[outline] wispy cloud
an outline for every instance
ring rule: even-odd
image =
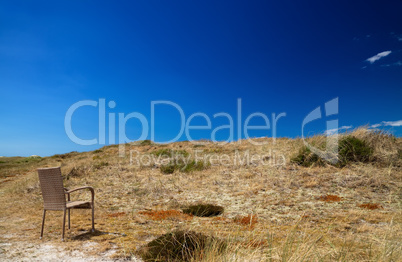
[[[378,54],[367,59],[365,60],[371,63],[372,64],[377,61],[384,57],[385,57],[392,53],[392,51],[383,51],[385,52],[378,53]]]
[[[399,120],[395,121],[382,121],[381,123],[375,124],[370,126],[370,128],[377,128],[383,126],[390,126],[397,127],[402,126],[402,120]]]
[[[325,131],[325,134],[328,135],[332,135],[336,133],[337,133],[342,130],[346,130],[352,128],[352,126],[342,126],[342,127],[335,129],[330,129]]]
[[[381,122],[385,125],[383,126],[402,126],[402,120],[397,120],[399,121],[385,121]]]
[[[397,66],[402,66],[402,61],[397,61],[397,62],[389,64],[384,64],[380,66],[384,67]]]

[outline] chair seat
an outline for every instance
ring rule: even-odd
[[[75,208],[90,209],[91,207],[91,203],[88,201],[69,201],[71,202],[67,202],[66,206],[68,209],[71,208]]]

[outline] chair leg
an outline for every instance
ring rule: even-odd
[[[92,232],[95,232],[94,223],[94,204],[92,203],[91,207],[92,205]]]
[[[41,231],[40,239],[42,239],[43,235],[44,225],[45,221],[45,217],[46,211],[44,208],[43,213],[43,217]]]
[[[64,209],[63,219],[62,234],[62,241],[64,241],[65,230],[65,226],[66,214],[66,209]]]
[[[70,229],[70,209],[68,209],[68,229]]]

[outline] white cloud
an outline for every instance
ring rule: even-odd
[[[370,128],[376,128],[382,126],[390,126],[397,127],[402,126],[402,120],[397,120],[399,121],[382,121],[381,123],[375,124],[370,126]]]
[[[381,122],[385,125],[383,126],[402,126],[402,120],[398,120],[400,121],[385,121]]]
[[[365,60],[371,63],[372,64],[378,60],[380,60],[382,58],[387,56],[393,52],[391,51],[386,51],[379,53],[376,55]]]
[[[397,61],[397,62],[390,64],[384,64],[380,66],[384,67],[397,66],[402,66],[402,61]]]
[[[336,133],[338,133],[338,131],[345,130],[352,128],[352,126],[342,126],[342,127],[335,129],[330,129],[325,131],[325,134],[328,135],[332,135]]]

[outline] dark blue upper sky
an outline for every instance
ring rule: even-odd
[[[196,112],[203,112],[211,118],[212,128],[228,122],[223,119],[212,118],[215,113],[226,112],[236,120],[237,99],[242,98],[242,120],[253,112],[262,112],[272,120],[271,114],[285,112],[286,116],[277,121],[277,136],[297,137],[301,135],[301,125],[307,114],[331,99],[339,97],[339,114],[329,118],[339,120],[339,127],[369,125],[389,130],[400,137],[402,133],[402,1],[188,1],[107,1],[3,1],[0,5],[0,155],[48,155],[76,150],[91,150],[102,145],[84,146],[76,145],[66,135],[64,120],[68,107],[79,101],[104,99],[117,102],[114,109],[107,108],[106,113],[142,113],[150,123],[151,101],[168,100],[180,105],[187,117]],[[165,105],[156,108],[155,140],[165,141],[175,137],[180,128],[180,119],[177,110]],[[96,138],[98,133],[98,108],[87,106],[79,109],[73,114],[72,126],[75,134],[82,139]],[[126,123],[127,136],[135,141],[140,135],[140,122],[132,118]],[[325,113],[322,119],[310,124],[305,130],[308,134],[323,132],[326,127]],[[204,130],[191,133],[194,139],[209,138],[211,131]],[[250,136],[272,136],[272,131],[250,131]],[[216,134],[218,139],[225,140],[228,136],[227,130],[222,130]],[[205,125],[205,119],[195,118],[193,124]],[[256,118],[249,123],[259,126],[261,118]]]

